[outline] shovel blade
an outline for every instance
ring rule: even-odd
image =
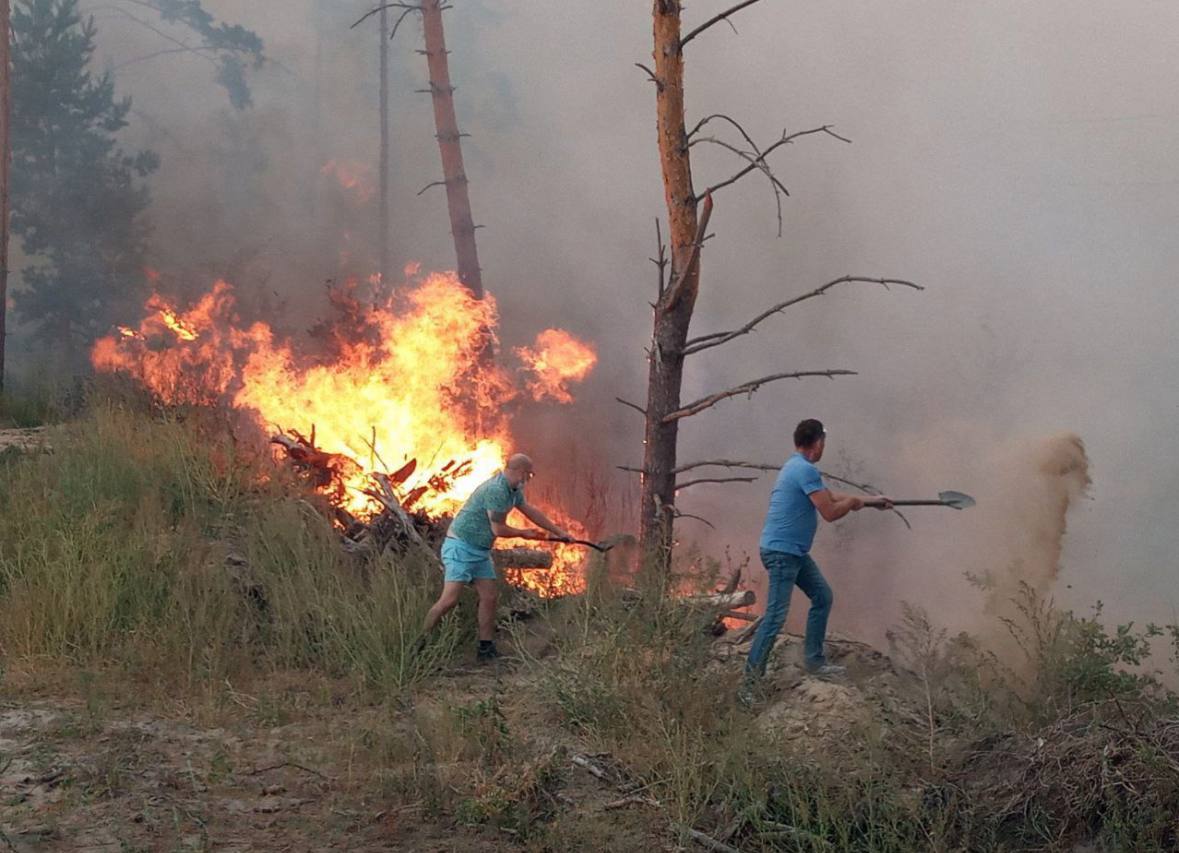
[[[974,506],[976,502],[975,499],[968,495],[957,491],[943,491],[939,493],[939,500],[945,505],[958,510],[969,508]]]

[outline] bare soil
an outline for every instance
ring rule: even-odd
[[[576,849],[683,850],[660,809],[641,795],[629,802],[617,784],[594,777],[570,758],[593,751],[539,708],[527,674],[509,660],[496,667],[478,667],[471,660],[449,669],[398,708],[367,703],[343,685],[298,674],[279,675],[245,690],[227,682],[201,699],[176,699],[168,685],[142,685],[108,674],[8,672],[0,693],[0,851],[144,851],[203,850],[233,851],[378,850],[434,851],[547,849],[540,834],[523,840],[517,832],[464,821],[459,803],[498,779],[458,736],[450,749],[439,733],[456,708],[472,707],[494,695],[502,702],[504,728],[511,733],[505,763],[520,769],[550,761],[560,772],[549,794],[563,826],[562,838]],[[901,748],[910,748],[920,730],[921,716],[907,699],[906,678],[885,656],[862,644],[836,639],[830,643],[831,658],[850,667],[848,680],[828,683],[806,676],[795,662],[800,639],[783,636],[767,677],[763,699],[749,721],[815,751],[868,725]],[[732,677],[743,662],[743,649],[718,643],[713,668]],[[431,734],[429,782],[423,789],[420,751],[414,744]],[[620,766],[613,756],[594,757],[602,767]],[[436,785],[437,799],[421,794]]]

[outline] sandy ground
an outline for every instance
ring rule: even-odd
[[[624,791],[573,764],[570,757],[590,750],[523,698],[525,673],[508,661],[497,670],[461,665],[443,674],[403,708],[368,705],[327,682],[313,683],[298,675],[280,677],[245,694],[230,685],[202,704],[167,698],[167,691],[106,683],[97,676],[66,675],[56,680],[10,672],[0,699],[0,851],[331,850],[507,850],[525,847],[509,832],[462,822],[453,808],[433,811],[399,780],[413,778],[414,732],[426,721],[494,694],[504,696],[506,723],[521,755],[556,755],[561,775],[553,800],[564,822],[585,827],[586,843],[621,850],[682,850],[659,811],[640,802],[618,809]],[[750,721],[810,750],[868,725],[903,749],[921,728],[920,713],[907,697],[906,678],[884,655],[862,644],[834,639],[829,654],[849,667],[850,677],[840,684],[807,677],[796,663],[798,638],[785,637],[769,672],[764,699]],[[435,779],[457,791],[483,773],[458,747],[452,755],[433,754]],[[743,661],[742,648],[718,643],[715,668],[734,671]],[[613,759],[603,755],[595,760],[609,768]]]

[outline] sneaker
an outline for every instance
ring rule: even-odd
[[[742,683],[738,688],[736,692],[736,700],[739,706],[746,709],[752,708],[756,701],[756,694],[751,684],[747,683]]]
[[[500,657],[500,653],[493,642],[485,646],[481,644],[477,651],[477,662],[490,662]]]
[[[837,679],[845,677],[847,673],[846,667],[834,664],[825,663],[820,665],[812,667],[811,666],[805,667],[808,674],[820,679]]]

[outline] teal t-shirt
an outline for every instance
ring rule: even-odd
[[[491,528],[488,512],[506,513],[525,504],[523,486],[512,489],[502,471],[478,486],[460,509],[449,528],[448,535],[481,550],[490,550],[494,542],[495,536]]]
[[[765,523],[759,544],[761,549],[801,556],[809,553],[817,530],[818,513],[809,496],[825,488],[818,468],[796,451],[787,461],[781,470],[772,493]]]

